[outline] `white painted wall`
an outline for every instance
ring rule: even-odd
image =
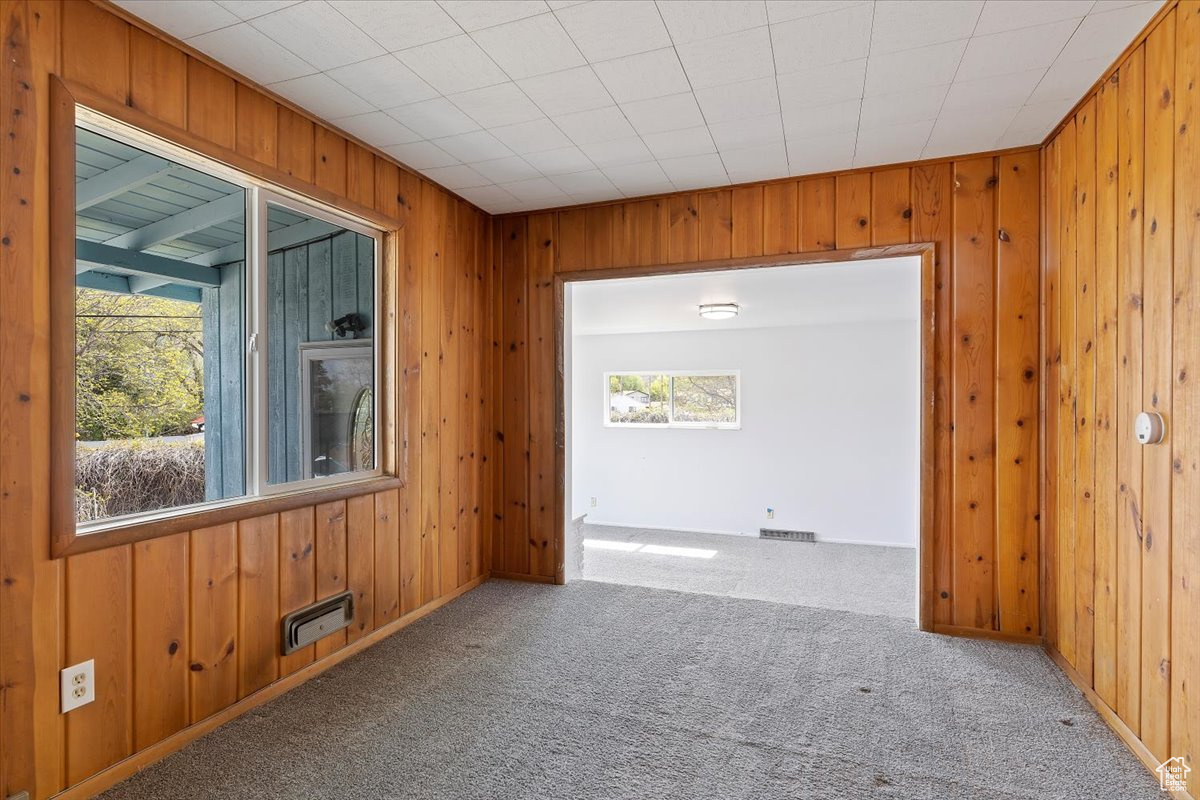
[[[917,543],[919,499],[919,323],[913,319],[765,328],[574,336],[571,345],[571,517],[588,514],[588,522],[753,535],[762,527],[816,531],[818,540],[913,546]],[[742,426],[740,430],[628,429],[604,427],[604,372],[668,369],[738,369],[742,377]],[[765,508],[775,508],[775,520],[766,519]]]

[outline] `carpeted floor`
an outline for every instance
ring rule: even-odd
[[[424,799],[677,798],[681,800],[918,798],[922,800],[1160,798],[1157,785],[1039,648],[924,635],[902,620],[781,604],[581,581],[562,587],[492,581],[322,676],[237,720],[110,791],[106,798],[418,798]]]
[[[585,542],[582,576],[588,580],[828,608],[916,620],[916,548],[776,541],[740,536],[583,524],[582,533]],[[659,547],[715,552],[711,559],[660,552]]]

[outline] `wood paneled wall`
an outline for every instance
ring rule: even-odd
[[[0,798],[25,790],[46,798],[269,687],[377,630],[396,626],[480,580],[488,571],[485,458],[490,443],[485,376],[492,375],[490,219],[474,207],[96,4],[5,0],[0,11],[4,51],[0,103],[4,134],[0,192],[0,441],[0,708]],[[49,350],[48,345],[49,79],[54,73],[180,131],[211,154],[229,150],[290,181],[293,188],[366,206],[402,228],[383,280],[401,345],[384,366],[403,413],[385,432],[403,461],[404,487],[55,560],[49,559]],[[348,588],[356,594],[356,621],[348,631],[284,658],[277,654],[281,613]],[[58,713],[58,669],[89,657],[96,660],[98,701],[64,716]]]
[[[1187,758],[1192,796],[1200,796],[1200,503],[1200,310],[1197,303],[1200,231],[1200,2],[1189,0],[1168,11],[1043,149],[1045,186],[1046,390],[1046,622],[1048,643],[1071,665],[1080,680],[1157,762],[1175,755]],[[1133,421],[1141,410],[1160,412],[1166,419],[1167,437],[1162,444],[1141,447],[1134,438]]]
[[[495,415],[499,452],[493,562],[495,570],[549,579],[562,567],[562,524],[555,503],[556,274],[609,269],[615,277],[628,267],[661,267],[660,272],[684,272],[699,262],[921,242],[936,243],[935,451],[933,620],[940,629],[967,628],[1034,637],[1039,634],[1038,567],[1038,459],[1039,159],[1036,149],[1005,154],[697,192],[497,219],[494,229],[495,279],[499,292],[501,389]]]

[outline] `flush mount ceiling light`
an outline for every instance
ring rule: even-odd
[[[739,315],[739,306],[735,303],[712,303],[699,305],[699,314],[703,319],[718,320],[730,319]]]

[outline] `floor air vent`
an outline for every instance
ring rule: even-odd
[[[287,655],[350,625],[353,619],[353,592],[347,591],[340,594],[293,612],[284,617],[282,623],[282,654]]]
[[[798,531],[775,529],[760,529],[760,538],[765,539],[816,543],[815,532],[811,531]]]

